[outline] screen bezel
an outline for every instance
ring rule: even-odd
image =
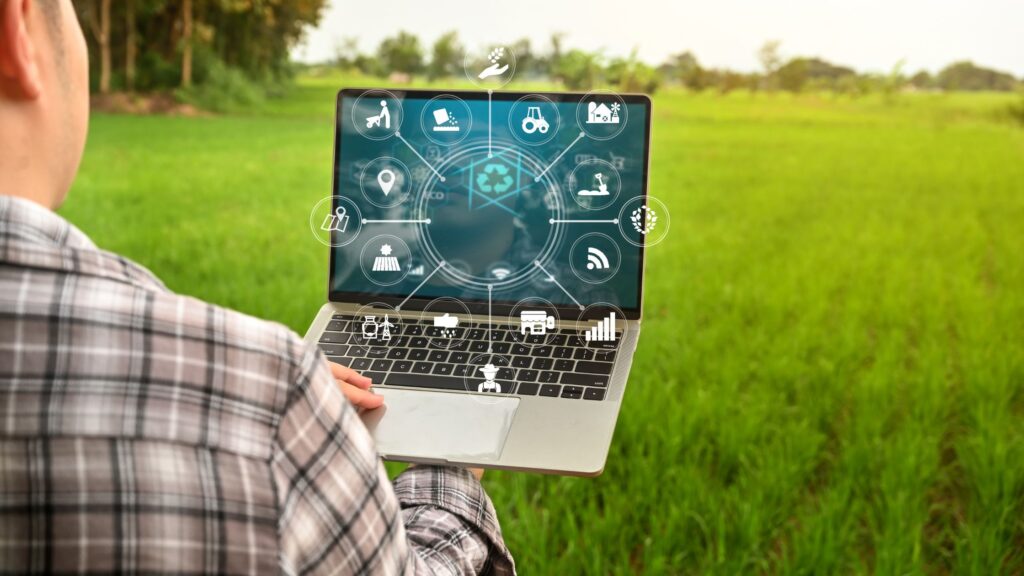
[[[437,96],[448,94],[467,100],[488,100],[488,92],[480,90],[435,90],[380,88],[343,88],[337,92],[335,115],[331,198],[337,198],[341,164],[342,106],[344,98],[356,98],[368,92],[386,91],[403,101],[406,97],[428,100]],[[329,252],[328,297],[329,302],[363,304],[378,302],[394,306],[402,305],[402,310],[422,310],[434,297],[413,296],[404,303],[405,297],[361,292],[333,291],[336,253],[332,234],[332,240]],[[645,109],[643,168],[641,187],[641,196],[647,198],[650,166],[651,118],[652,102],[645,94],[619,94],[625,104],[642,104]],[[579,92],[532,92],[492,91],[491,100],[513,102],[530,95],[541,95],[557,103],[578,103],[588,94]],[[461,299],[473,314],[509,315],[516,303],[503,300],[489,302],[485,299]],[[619,307],[628,320],[639,320],[642,314],[643,302],[643,279],[645,267],[645,247],[640,245],[640,265],[636,279],[638,299],[636,308]],[[593,308],[586,318],[580,317],[580,309],[572,305],[556,305],[560,318],[587,320],[601,316],[606,312]],[[443,305],[430,308],[437,311],[462,312],[462,308],[456,305],[449,307]],[[332,211],[337,208],[337,201],[332,200]]]

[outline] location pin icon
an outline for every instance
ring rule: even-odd
[[[387,196],[393,187],[396,179],[395,173],[389,169],[383,169],[378,173],[377,180],[385,196]]]

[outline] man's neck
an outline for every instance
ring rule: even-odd
[[[47,160],[35,145],[36,141],[30,130],[26,129],[22,118],[9,109],[4,109],[5,102],[0,102],[0,126],[5,126],[0,136],[0,195],[19,197],[32,201],[52,210],[60,203],[52,188],[54,188]]]

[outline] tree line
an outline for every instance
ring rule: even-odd
[[[902,61],[897,63],[887,73],[864,73],[814,57],[783,57],[779,41],[767,41],[757,53],[761,68],[758,72],[742,72],[702,66],[693,52],[687,51],[673,55],[656,67],[640,61],[634,53],[627,57],[608,57],[602,52],[566,48],[564,34],[553,34],[545,47],[537,50],[527,38],[510,44],[517,57],[517,79],[545,79],[557,82],[572,90],[585,90],[600,86],[608,86],[626,92],[654,92],[663,85],[680,85],[696,91],[715,90],[724,93],[736,90],[766,91],[781,90],[792,92],[823,90],[846,93],[893,92],[906,89],[930,90],[1009,91],[1019,88],[1024,82],[1007,73],[989,69],[967,61],[952,63],[934,75],[923,70],[911,75],[905,74]],[[331,65],[349,71],[401,81],[424,75],[430,80],[461,75],[465,48],[454,31],[443,34],[429,46],[412,33],[401,31],[382,41],[374,52],[362,53],[355,38],[344,39],[337,45]]]
[[[113,91],[158,91],[179,88],[190,89],[193,85],[217,81],[226,74],[241,75],[256,82],[272,82],[286,77],[290,69],[289,51],[307,27],[318,23],[327,0],[117,0],[75,0],[74,6],[85,31],[90,50],[98,63],[91,68],[91,84],[94,91],[103,94]]]

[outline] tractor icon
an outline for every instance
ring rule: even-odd
[[[549,123],[542,115],[538,106],[529,106],[527,114],[522,121],[522,130],[527,134],[532,134],[538,131],[542,134],[546,134],[549,129]]]

